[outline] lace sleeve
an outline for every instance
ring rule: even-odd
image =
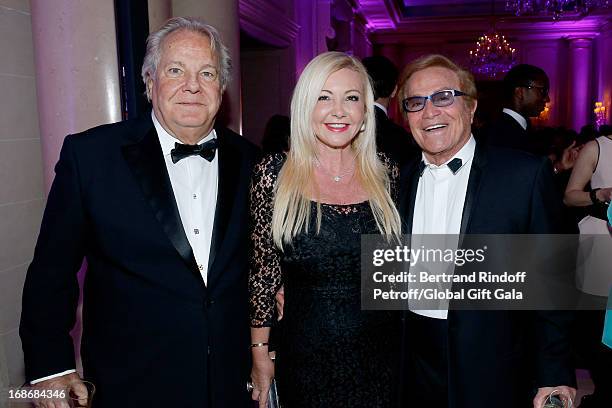
[[[384,153],[378,153],[378,157],[385,166],[387,168],[390,182],[390,194],[393,201],[397,206],[399,203],[399,181],[400,171],[398,163],[394,160]]]
[[[254,167],[250,192],[250,202],[249,206],[250,218],[250,262],[249,285],[250,311],[250,323],[252,327],[267,327],[272,325],[275,307],[275,295],[281,285],[282,280],[280,264],[280,251],[274,244],[272,237],[272,219],[274,186],[284,158],[283,154],[267,155]]]

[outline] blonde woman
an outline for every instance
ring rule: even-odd
[[[390,312],[362,311],[360,307],[360,234],[381,233],[391,237],[400,235],[400,218],[393,201],[398,175],[397,167],[386,158],[376,154],[373,95],[369,78],[362,64],[354,58],[340,52],[329,52],[320,55],[310,62],[300,77],[292,98],[290,148],[289,153],[266,156],[255,168],[251,187],[252,249],[250,283],[253,399],[265,408],[271,379],[276,378],[283,408],[309,407],[389,407],[393,405],[396,370],[394,366],[399,360],[399,339],[397,315]],[[269,332],[274,319],[275,295],[284,286],[284,311],[275,367],[268,354]]]

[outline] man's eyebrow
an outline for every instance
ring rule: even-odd
[[[427,95],[422,95],[414,93],[412,94],[406,94],[406,97],[413,97],[417,96],[419,97],[432,95],[439,92],[452,90],[456,88],[450,87],[442,87],[436,90]]]
[[[167,65],[178,65],[182,67],[185,67],[185,65],[183,62],[179,61],[169,61]],[[205,64],[201,67],[204,68],[211,68],[218,69],[218,67],[216,65],[212,64]]]

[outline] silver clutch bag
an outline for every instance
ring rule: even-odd
[[[281,405],[278,396],[276,381],[277,380],[273,379],[269,390],[268,397],[267,407],[270,408],[281,408]]]

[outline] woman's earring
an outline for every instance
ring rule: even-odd
[[[361,132],[365,131],[366,125],[365,127],[365,122],[363,122],[361,128],[360,127],[360,132]]]

